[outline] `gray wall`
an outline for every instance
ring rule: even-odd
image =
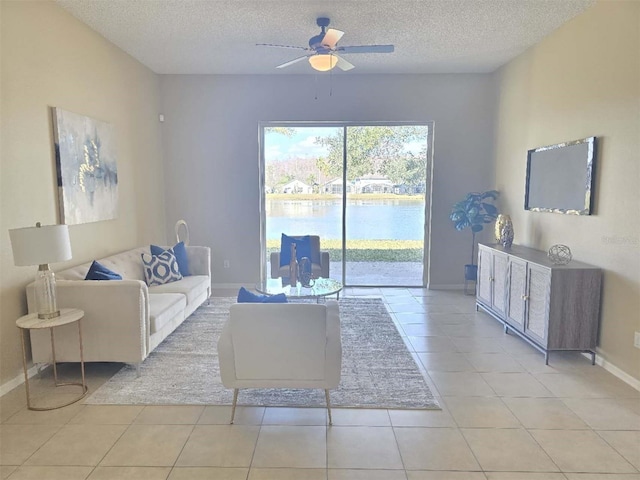
[[[214,284],[252,284],[259,279],[260,266],[258,122],[263,121],[435,121],[431,251],[431,287],[461,285],[463,268],[470,254],[470,232],[456,232],[448,218],[451,205],[470,191],[493,188],[493,152],[495,91],[492,75],[425,75],[325,76],[295,75],[251,76],[161,75],[162,111],[166,117],[163,127],[166,220],[169,230],[180,217],[189,223],[192,244],[208,245],[212,248]],[[223,259],[229,259],[231,269],[223,269]],[[328,95],[331,81],[334,93]]]

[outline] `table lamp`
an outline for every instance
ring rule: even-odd
[[[68,225],[56,225],[42,226],[39,221],[35,227],[29,227],[9,230],[15,266],[24,266],[39,265],[35,281],[36,301],[38,318],[44,319],[57,317],[61,314],[57,307],[55,277],[54,273],[49,269],[49,263],[66,261],[72,258],[71,248],[68,229]]]

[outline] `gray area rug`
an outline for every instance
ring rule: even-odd
[[[137,378],[134,366],[126,365],[84,402],[88,404],[186,405],[202,404],[213,405],[231,405],[233,391],[223,387],[220,378],[216,345],[223,326],[227,319],[230,305],[235,302],[235,298],[212,298],[211,305],[203,305],[154,350],[141,366],[141,376]],[[341,384],[331,392],[332,405],[338,407],[412,409],[440,409],[438,404],[398,332],[381,298],[347,298],[340,299],[340,308],[343,355]],[[318,407],[325,406],[324,392],[320,390],[290,389],[240,389],[238,405]]]

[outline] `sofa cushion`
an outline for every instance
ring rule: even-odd
[[[91,265],[87,274],[85,277],[85,280],[122,280],[122,276],[115,272],[109,269],[98,262],[94,260]]]
[[[161,254],[164,250],[171,250],[175,256],[178,264],[179,270],[182,276],[190,276],[189,262],[188,261],[187,254],[184,242],[179,242],[169,249],[155,245],[150,245],[150,251],[152,255],[157,255]]]
[[[186,299],[185,295],[176,293],[149,294],[150,320],[150,333],[153,334],[160,330],[168,322],[178,315],[184,316],[184,310],[186,306]]]
[[[188,277],[184,277],[178,281],[162,285],[156,285],[149,287],[149,293],[180,293],[186,296],[187,300],[187,306],[198,300],[198,297],[210,287],[210,280],[208,276],[202,275],[193,275]]]
[[[148,286],[161,285],[177,281],[182,279],[176,259],[171,249],[163,251],[160,255],[150,255],[144,252],[141,256],[144,267],[145,279]]]

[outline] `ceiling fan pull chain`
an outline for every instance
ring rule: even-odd
[[[332,82],[333,74],[332,76],[333,69],[331,69],[330,72],[330,97],[332,97]]]
[[[318,94],[317,96],[318,90],[318,86],[317,79],[318,75],[316,74],[314,74],[314,86],[315,94],[314,99],[317,100],[318,98]]]

